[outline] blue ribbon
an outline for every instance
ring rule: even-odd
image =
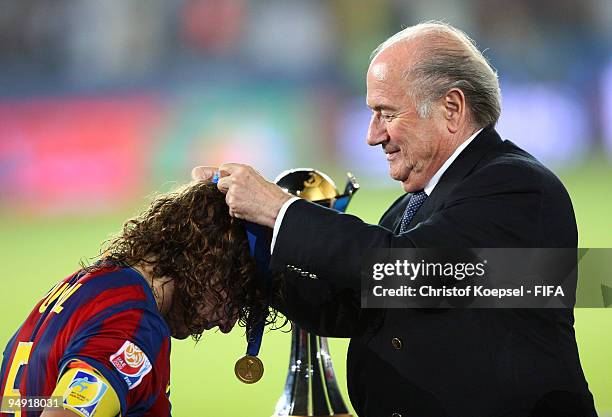
[[[272,234],[269,228],[250,222],[244,222],[247,235],[251,257],[255,260],[257,277],[263,284],[268,297],[272,281],[272,275],[269,267],[271,255],[270,250]],[[265,324],[265,319],[256,324],[255,326],[247,329],[247,350],[246,354],[252,356],[257,356],[260,350]],[[215,184],[219,182],[220,174],[217,170],[210,181]]]
[[[270,260],[271,230],[264,226],[249,222],[245,222],[245,227],[247,234],[249,245],[250,253],[256,264],[256,268],[258,277],[263,283],[268,299],[272,281],[272,274],[269,268]],[[247,329],[247,350],[246,354],[252,356],[257,356],[260,350],[265,324],[265,319],[258,322],[254,327]]]

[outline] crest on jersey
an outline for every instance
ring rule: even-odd
[[[127,384],[129,389],[132,389],[139,385],[146,374],[147,374],[152,370],[152,366],[146,354],[136,345],[130,341],[126,341],[116,353],[110,356],[110,361],[119,372]]]
[[[108,385],[93,373],[85,370],[78,370],[72,379],[63,398],[63,405],[67,408],[71,409],[84,417],[89,417],[93,415],[100,401],[108,389]]]

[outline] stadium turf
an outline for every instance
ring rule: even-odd
[[[54,282],[76,270],[80,258],[96,255],[100,242],[119,229],[122,221],[131,215],[129,211],[110,215],[40,218],[5,212],[0,214],[0,250],[4,270],[2,280],[2,300],[0,304],[0,346],[5,344],[35,303]],[[196,346],[192,340],[173,341],[171,392],[174,416],[182,417],[204,415],[219,417],[270,417],[284,385],[288,362],[290,335],[279,330],[264,335],[261,357],[265,365],[265,375],[259,383],[245,386],[235,378],[233,370],[235,360],[244,354],[246,347],[242,329],[236,329],[228,335],[208,332]],[[612,247],[612,166],[602,162],[592,162],[583,166],[557,171],[570,191],[578,219],[581,247]],[[582,363],[600,414],[612,416],[612,309],[577,309],[576,314],[576,329]],[[349,211],[370,222],[376,222],[383,208],[399,194],[399,190],[369,190],[364,188],[355,198]],[[330,345],[335,367],[344,395],[347,400],[345,377],[346,340],[331,340]]]

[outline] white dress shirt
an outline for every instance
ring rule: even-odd
[[[460,154],[474,139],[483,129],[479,129],[460,145],[455,150],[438,170],[432,177],[424,188],[424,192],[429,196],[430,196],[443,174],[456,159]],[[291,204],[299,199],[299,197],[293,197],[283,204],[276,218],[273,230],[273,235],[271,245],[271,253],[273,252],[278,232],[282,223],[282,221],[287,210]]]

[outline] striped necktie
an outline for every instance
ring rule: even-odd
[[[408,226],[416,213],[426,199],[428,195],[422,190],[412,194],[404,212],[401,220],[401,224],[399,233],[402,234],[408,230]]]

